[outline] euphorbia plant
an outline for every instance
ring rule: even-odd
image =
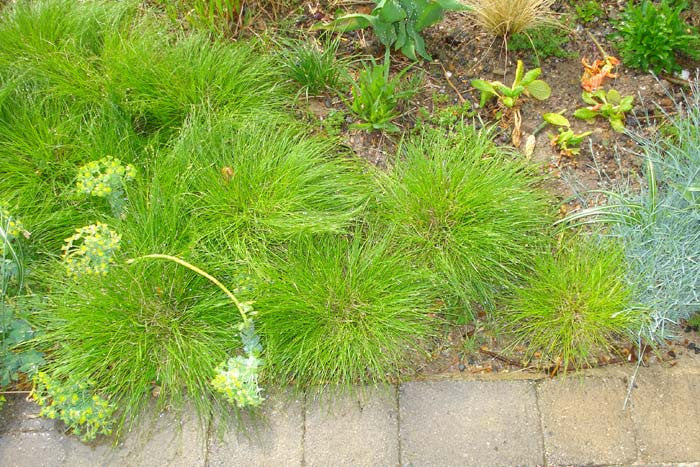
[[[594,92],[583,92],[582,99],[591,106],[578,109],[573,115],[578,118],[590,121],[599,116],[607,118],[610,123],[613,130],[617,132],[623,132],[625,128],[624,123],[626,113],[632,110],[634,98],[633,96],[628,96],[622,97],[618,91],[614,89],[610,89],[607,93],[603,90],[599,90]]]

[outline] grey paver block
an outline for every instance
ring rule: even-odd
[[[27,400],[25,396],[13,395],[7,397],[7,401],[0,414],[0,433],[15,432],[46,432],[54,430],[57,425],[57,421],[38,416],[41,408],[31,400]]]
[[[438,382],[411,382],[400,386],[400,421],[401,461],[403,465],[420,466],[530,466],[543,464],[542,439],[534,383],[526,381],[500,381],[496,382],[462,381],[442,381]]]
[[[263,406],[262,413],[253,419],[247,417],[237,426],[231,426],[222,437],[212,432],[210,442],[208,460],[209,466],[244,466],[249,467],[298,466],[302,464],[303,456],[302,440],[303,436],[303,395],[294,395],[289,392],[269,396]]]
[[[307,466],[395,466],[399,464],[398,441],[398,419],[396,395],[396,387],[367,387],[349,392],[337,393],[324,392],[319,396],[308,398],[307,405],[305,431],[305,460]]]
[[[671,374],[667,372],[645,371],[640,373],[631,397],[631,411],[641,460],[648,462],[700,462],[700,404],[698,404],[698,396],[700,389],[700,375]]]
[[[62,435],[55,431],[49,432],[35,432],[16,432],[0,435],[0,465],[7,467],[50,467],[64,465],[66,454],[64,449]]]
[[[143,466],[149,465],[194,467],[205,466],[207,437],[206,427],[202,426],[195,413],[193,408],[187,408],[182,410],[159,413],[153,410],[141,417],[141,422],[133,431],[126,433],[123,443],[115,450],[107,452],[106,463],[110,465]]]
[[[538,385],[539,406],[542,416],[545,451],[548,465],[627,464],[634,462],[637,456],[634,434],[629,410],[623,410],[626,388],[624,381],[619,378],[585,378],[570,377],[544,381]]]

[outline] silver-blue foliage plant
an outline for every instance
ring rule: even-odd
[[[690,95],[681,97],[674,116],[666,115],[670,123],[652,136],[630,133],[641,149],[640,155],[644,160],[644,178],[641,182],[641,188],[633,189],[627,184],[605,193],[609,196],[609,204],[584,210],[569,217],[569,221],[601,222],[607,225],[606,234],[618,238],[624,247],[629,268],[629,280],[635,291],[641,314],[645,313],[647,320],[639,338],[648,342],[658,342],[673,335],[669,326],[700,312],[700,83],[696,81]]]

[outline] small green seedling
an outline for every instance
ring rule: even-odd
[[[568,119],[559,113],[548,113],[543,115],[544,120],[548,123],[558,127],[558,134],[550,136],[552,146],[556,146],[559,150],[561,155],[572,158],[580,153],[580,146],[583,140],[592,133],[591,130],[577,135],[570,127],[570,123]]]
[[[354,124],[353,128],[382,130],[392,132],[399,131],[399,128],[391,121],[400,116],[398,105],[401,100],[411,97],[416,91],[415,83],[404,86],[402,82],[402,77],[410,67],[404,69],[392,78],[389,77],[390,68],[389,49],[386,49],[384,64],[377,64],[373,57],[370,65],[365,64],[364,69],[360,71],[357,81],[353,80],[352,85],[352,102],[348,103],[349,109],[365,123]]]
[[[521,95],[531,96],[539,100],[546,100],[551,94],[551,88],[546,82],[537,79],[541,73],[541,68],[536,68],[525,73],[523,62],[518,60],[513,84],[509,87],[498,81],[488,81],[477,79],[471,81],[472,86],[481,92],[480,101],[481,108],[490,100],[495,97],[499,102],[508,108],[512,108],[516,106]]]
[[[633,96],[628,96],[622,97],[618,91],[614,89],[610,89],[607,93],[603,90],[599,90],[594,92],[583,92],[582,99],[591,106],[582,108],[575,111],[574,116],[584,120],[590,121],[599,116],[607,118],[610,123],[613,130],[617,132],[623,132],[625,128],[624,123],[626,113],[632,110],[634,98]]]

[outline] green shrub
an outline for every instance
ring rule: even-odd
[[[657,4],[649,0],[643,0],[640,4],[629,3],[616,27],[617,31],[617,36],[621,41],[619,47],[621,57],[625,65],[645,71],[652,70],[656,73],[677,71],[681,68],[677,61],[677,54],[685,54],[694,58],[700,57],[700,36],[696,30],[690,26],[681,18],[680,13],[688,6],[684,0],[674,3],[664,0]]]
[[[429,266],[447,283],[449,292],[461,298],[464,304],[474,301],[491,304],[495,293],[527,269],[538,248],[546,239],[545,232],[551,221],[548,195],[538,184],[538,179],[525,163],[494,147],[490,131],[479,131],[462,123],[451,133],[432,131],[416,136],[407,143],[392,172],[378,177],[382,194],[377,212],[385,223],[393,227],[396,240],[410,252],[418,263]]]
[[[632,291],[628,283],[623,249],[617,244],[603,244],[575,237],[563,246],[555,255],[543,253],[537,257],[533,273],[524,286],[516,288],[507,308],[501,315],[504,325],[516,338],[515,344],[525,344],[530,358],[536,353],[541,354],[538,363],[544,366],[558,366],[565,371],[571,366],[578,368],[596,362],[599,353],[609,350],[614,343],[620,342],[620,338],[634,338],[642,325],[639,313],[632,309],[633,302]]]
[[[288,250],[283,251],[268,274],[269,283],[262,288],[256,303],[259,314],[259,326],[270,364],[271,378],[280,383],[295,381],[302,386],[314,384],[348,384],[383,381],[399,375],[399,369],[410,362],[410,355],[420,348],[421,341],[434,333],[435,321],[429,314],[437,309],[433,288],[423,273],[414,269],[404,260],[405,254],[397,249],[384,236],[364,238],[359,233],[349,238],[342,236],[304,236],[291,244]]]
[[[410,97],[416,93],[417,81],[406,83],[402,82],[402,77],[410,68],[406,68],[390,79],[390,61],[388,52],[386,53],[384,63],[380,65],[372,58],[371,65],[364,64],[364,69],[360,71],[357,80],[353,80],[352,87],[352,101],[348,105],[349,109],[366,123],[354,124],[356,128],[392,131],[396,131],[400,129],[391,121],[400,116],[398,109],[399,102]]]
[[[301,86],[301,90],[308,95],[316,96],[324,92],[338,90],[346,72],[346,67],[348,60],[338,58],[337,54],[340,43],[340,38],[331,40],[327,38],[319,42],[311,40],[303,40],[289,41],[282,44],[283,48],[281,54],[283,65],[283,73],[289,78]]]

